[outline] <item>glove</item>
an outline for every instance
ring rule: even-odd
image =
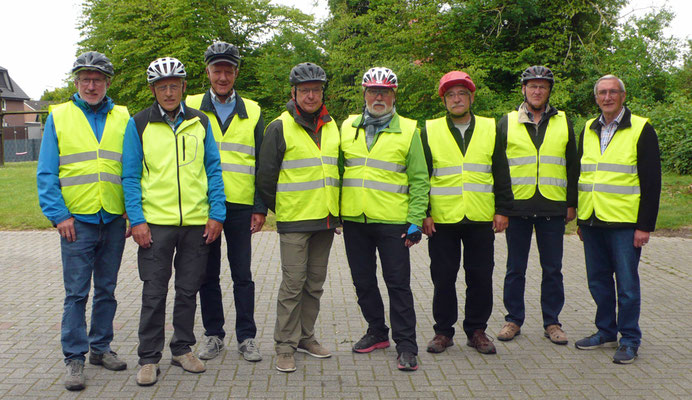
[[[415,243],[419,242],[422,238],[422,233],[420,229],[417,225],[413,224],[411,224],[408,229],[407,232],[405,239]]]

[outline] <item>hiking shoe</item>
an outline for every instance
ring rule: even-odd
[[[206,369],[204,363],[191,352],[178,356],[173,356],[171,362],[172,365],[179,366],[186,371],[194,373],[200,373],[205,372]]]
[[[617,349],[613,357],[613,362],[619,364],[630,364],[634,362],[638,355],[638,348],[626,345],[620,345]]]
[[[136,383],[140,386],[150,386],[156,383],[159,375],[160,371],[158,364],[146,364],[142,365],[136,375]]]
[[[494,345],[483,329],[476,329],[468,340],[467,342],[467,346],[475,348],[479,353],[486,354],[496,354],[496,349]]]
[[[614,338],[613,340],[608,340],[599,333],[596,333],[592,335],[579,340],[575,342],[575,346],[577,349],[588,350],[594,349],[602,347],[611,348],[617,347],[617,342]]]
[[[238,350],[246,361],[257,362],[262,360],[262,356],[256,341],[255,338],[248,338],[238,344]]]
[[[278,371],[290,373],[296,371],[296,366],[294,356],[292,353],[283,353],[277,354],[276,361],[276,368]]]
[[[418,367],[416,355],[410,352],[401,352],[397,358],[397,368],[402,371],[414,371],[418,369]]]
[[[117,357],[117,353],[110,351],[109,352],[98,354],[90,352],[89,357],[89,363],[93,365],[101,365],[105,368],[109,370],[116,371],[125,370],[127,367],[127,363]]]
[[[427,348],[427,352],[432,353],[440,353],[446,350],[446,349],[454,344],[452,338],[446,336],[441,334],[436,334],[432,340],[428,343]]]
[[[565,345],[569,342],[565,333],[558,324],[553,324],[546,327],[544,334],[545,337],[550,339],[552,343],[560,345]]]
[[[381,349],[388,348],[390,344],[388,337],[384,337],[378,336],[368,333],[366,333],[359,341],[354,344],[352,348],[353,352],[362,353],[368,353],[373,351],[377,349]]]
[[[331,353],[324,347],[316,341],[311,341],[310,343],[304,344],[299,343],[296,351],[306,353],[314,357],[319,358],[327,358],[331,357]]]
[[[517,336],[521,334],[520,327],[519,325],[513,322],[506,322],[499,333],[498,332],[497,338],[501,341],[509,341],[513,339]]]
[[[224,342],[220,337],[216,336],[204,336],[204,338],[198,354],[200,359],[204,360],[208,360],[216,358],[224,347]]]
[[[67,370],[64,383],[66,389],[72,391],[76,391],[83,390],[85,386],[84,362],[81,360],[68,360],[66,364]]]

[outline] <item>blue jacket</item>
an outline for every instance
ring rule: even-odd
[[[58,141],[52,114],[47,117],[44,129],[37,169],[37,184],[39,201],[43,214],[55,225],[73,217],[80,222],[93,224],[108,223],[121,216],[108,213],[103,208],[95,214],[71,214],[66,206],[59,181],[59,154]],[[108,112],[113,108],[114,104],[110,97],[105,97],[100,107],[95,111],[84,101],[80,98],[78,94],[74,94],[71,99],[83,112],[89,123],[96,138],[100,142],[105,125]]]
[[[141,141],[134,118],[130,118],[125,134],[123,149],[123,177],[122,182],[126,209],[132,227],[146,222],[142,208],[142,195],[141,182],[143,166],[143,150]],[[225,197],[219,153],[210,124],[208,122],[204,141],[205,151],[204,164],[208,182],[208,190],[207,194],[210,206],[209,213],[209,218],[224,223],[226,214]],[[183,121],[183,117],[180,113],[175,122],[176,129]],[[180,106],[185,110],[184,102]],[[154,107],[159,107],[155,102]]]

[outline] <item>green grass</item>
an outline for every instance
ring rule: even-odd
[[[38,202],[36,183],[36,162],[22,162],[18,163],[6,163],[4,167],[0,167],[0,230],[25,230],[50,228],[52,224],[42,215]],[[660,210],[656,229],[673,231],[683,229],[692,229],[692,175],[686,175],[664,174]],[[265,224],[265,230],[276,230],[275,217],[270,211]],[[572,234],[575,230],[575,222],[567,225],[567,232]]]

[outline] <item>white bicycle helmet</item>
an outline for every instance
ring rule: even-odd
[[[168,78],[186,78],[186,73],[184,65],[178,59],[171,57],[165,57],[154,60],[147,69],[147,81],[150,85],[161,79]]]
[[[398,87],[398,80],[396,74],[388,68],[380,67],[375,67],[370,69],[363,75],[362,84],[363,88],[372,87],[383,87],[395,89]]]

